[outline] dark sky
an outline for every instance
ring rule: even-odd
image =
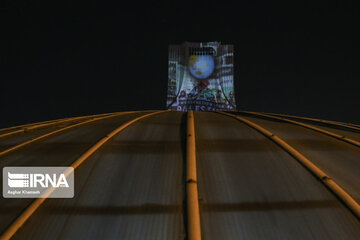
[[[244,110],[284,113],[360,123],[360,71],[360,46],[358,9],[338,3],[324,3],[298,6],[244,4],[240,6],[226,5],[191,8],[187,6],[178,9],[160,5],[141,9],[95,10],[74,13],[8,8],[1,9],[1,24],[0,127],[29,122],[89,114],[129,110],[160,109],[165,108],[167,80],[167,45],[187,41],[218,41],[235,44],[235,91],[238,108]]]

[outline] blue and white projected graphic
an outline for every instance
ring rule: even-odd
[[[198,43],[193,43],[185,42],[184,44],[178,45],[170,45],[169,50],[168,84],[167,109],[183,111],[192,110],[198,111],[221,110],[235,110],[234,86],[233,81],[233,45],[222,45],[218,42]]]
[[[188,63],[190,74],[191,72],[192,76],[198,79],[203,79],[207,78],[213,73],[215,66],[215,64],[212,56],[210,55],[191,55],[189,58],[189,65]]]

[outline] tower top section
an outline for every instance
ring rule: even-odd
[[[192,110],[199,111],[222,110],[236,110],[235,102],[233,76],[233,65],[234,47],[230,44],[223,45],[219,42],[185,42],[179,45],[169,45],[168,76],[167,109],[183,111]]]

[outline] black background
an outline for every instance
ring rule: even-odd
[[[67,117],[117,111],[165,108],[167,84],[167,57],[168,45],[191,41],[218,41],[235,44],[235,95],[238,109],[246,110],[283,113],[349,122],[360,123],[359,68],[360,64],[358,8],[340,3],[319,2],[315,4],[289,5],[258,3],[235,5],[236,3],[213,3],[193,5],[182,4],[179,8],[159,3],[146,5],[126,7],[117,6],[99,7],[94,2],[89,10],[66,12],[55,8],[38,10],[18,2],[19,8],[7,7],[1,9],[0,128],[23,123]]]

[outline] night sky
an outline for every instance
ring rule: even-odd
[[[228,5],[191,8],[187,6],[178,9],[160,5],[141,9],[123,9],[118,11],[92,10],[80,14],[45,11],[39,12],[27,9],[1,8],[1,23],[0,128],[23,123],[75,116],[117,111],[151,109],[164,109],[166,100],[168,45],[191,41],[218,41],[235,44],[235,95],[238,108],[242,110],[283,113],[349,122],[360,123],[360,59],[359,14],[356,8],[339,4],[326,4],[294,6],[273,5],[260,7],[257,3],[252,5],[243,5],[236,7]]]

